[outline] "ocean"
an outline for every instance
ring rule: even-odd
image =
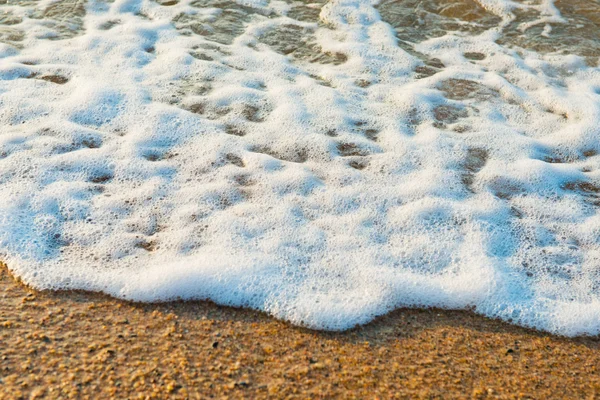
[[[338,0],[310,2],[285,0],[0,0],[0,258],[15,275],[34,288],[97,290],[119,298],[145,302],[178,299],[208,299],[220,304],[258,309],[292,323],[316,329],[346,330],[402,306],[470,309],[487,316],[561,335],[595,335],[600,333],[600,8],[599,0]]]

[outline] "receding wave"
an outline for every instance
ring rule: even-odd
[[[255,308],[310,328],[340,330],[364,323],[397,307],[471,308],[481,314],[568,336],[600,332],[600,4],[594,0],[380,0],[285,1],[173,0],[0,0],[0,258],[26,283],[41,289],[86,289],[134,300],[209,299],[222,304]]]

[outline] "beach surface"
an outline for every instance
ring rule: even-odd
[[[482,317],[467,311],[423,310],[397,310],[365,326],[346,332],[319,332],[296,327],[258,312],[218,306],[208,302],[175,302],[160,304],[129,303],[98,294],[81,292],[40,292],[31,290],[16,280],[4,266],[0,270],[0,399],[63,398],[423,398],[578,398],[596,398],[600,392],[600,355],[598,338],[564,338],[536,332]]]

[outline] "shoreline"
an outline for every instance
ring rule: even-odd
[[[131,303],[98,293],[36,291],[27,287],[12,276],[6,267],[0,267],[0,285],[3,296],[0,307],[0,398],[201,398],[218,397],[241,398],[331,398],[593,398],[600,395],[600,337],[560,337],[487,318],[469,311],[453,311],[434,309],[398,309],[367,324],[344,332],[317,331],[294,326],[257,311],[220,306],[207,301],[178,301],[167,303]]]

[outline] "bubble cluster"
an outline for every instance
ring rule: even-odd
[[[341,330],[362,324],[397,307],[469,308],[488,316],[564,335],[600,334],[600,76],[595,25],[600,8],[590,2],[474,0],[414,1],[331,0],[313,2],[266,0],[64,0],[56,1],[0,0],[0,257],[23,281],[39,289],[85,289],[133,300],[208,299],[227,305],[251,307],[311,328]]]

